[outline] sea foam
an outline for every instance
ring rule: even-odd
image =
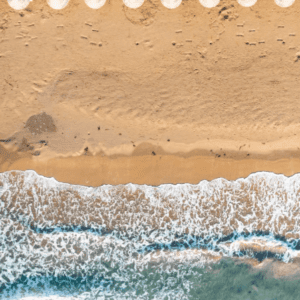
[[[150,270],[154,265],[158,273],[172,272],[181,269],[182,273],[159,288],[153,288],[156,299],[181,295],[183,300],[191,283],[184,279],[184,274],[194,267],[203,267],[217,256],[227,257],[242,256],[260,259],[271,257],[288,263],[299,256],[300,245],[299,238],[299,212],[300,174],[289,177],[266,172],[261,172],[233,181],[220,178],[210,181],[202,181],[198,184],[166,184],[155,186],[130,184],[113,186],[105,185],[95,188],[58,182],[53,178],[47,178],[29,170],[27,171],[11,171],[0,174],[0,284],[4,298],[15,297],[25,299],[38,293],[38,297],[75,297],[74,299],[90,299],[87,297],[123,299],[155,299],[148,293],[137,295],[137,287],[145,284],[142,274],[143,270]],[[172,280],[177,282],[181,278],[181,287],[172,288]]]

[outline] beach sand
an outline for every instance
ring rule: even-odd
[[[44,0],[34,0],[22,11],[13,10],[4,0],[0,5],[0,89],[1,97],[0,140],[0,171],[34,169],[41,175],[52,176],[61,181],[85,185],[117,184],[130,182],[157,185],[164,183],[197,183],[201,180],[220,177],[235,179],[257,171],[271,171],[289,176],[300,171],[299,144],[300,111],[298,103],[299,91],[299,33],[298,17],[300,4],[296,2],[289,8],[278,7],[273,1],[259,1],[251,8],[242,7],[235,1],[221,1],[217,7],[208,9],[196,1],[184,1],[176,10],[169,10],[158,1],[146,1],[139,9],[129,9],[120,1],[107,2],[100,10],[92,10],[83,1],[73,0],[62,10],[53,10]]]

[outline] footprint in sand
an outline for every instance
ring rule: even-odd
[[[144,45],[147,49],[152,50],[153,48],[153,43],[149,40],[144,40]]]
[[[264,52],[260,52],[262,53],[258,56],[261,58],[262,58],[266,57],[267,53],[265,50]]]
[[[296,56],[294,60],[296,62],[298,62],[300,59],[300,52],[298,52],[297,51]]]
[[[197,51],[201,56],[203,58],[205,58],[207,52],[207,48],[203,47],[199,47],[198,46]]]
[[[277,41],[283,43],[281,44],[285,44],[285,41],[283,39],[279,38],[278,37]]]

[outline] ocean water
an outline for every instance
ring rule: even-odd
[[[300,299],[300,279],[286,280],[273,278],[264,270],[256,270],[245,263],[236,263],[242,258],[251,258],[261,262],[268,259],[285,263],[296,263],[300,256],[299,220],[300,204],[300,173],[290,177],[266,172],[255,173],[246,178],[230,181],[221,178],[210,181],[201,181],[198,185],[186,184],[152,186],[131,184],[114,186],[106,185],[95,188],[62,183],[39,175],[33,171],[10,171],[0,174],[0,299],[188,299]]]

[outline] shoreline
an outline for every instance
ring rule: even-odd
[[[222,156],[210,155],[204,152],[200,156],[201,151],[183,155],[168,154],[163,151],[159,151],[154,155],[145,154],[145,148],[149,153],[149,148],[145,147],[143,151],[138,147],[136,152],[129,156],[125,155],[120,155],[106,156],[100,153],[96,155],[89,154],[69,157],[59,157],[59,156],[47,158],[40,156],[34,156],[27,152],[23,153],[6,150],[4,147],[0,147],[0,172],[15,170],[25,171],[26,170],[33,170],[40,175],[47,177],[53,177],[58,181],[72,184],[90,186],[96,187],[101,185],[108,184],[114,185],[131,183],[136,184],[144,184],[156,186],[163,184],[175,184],[184,183],[197,184],[203,180],[212,180],[218,178],[224,178],[228,180],[234,180],[247,177],[251,174],[262,171],[291,176],[300,172],[300,157],[283,157],[274,160],[250,157],[240,157],[236,159],[234,155],[226,157]]]

